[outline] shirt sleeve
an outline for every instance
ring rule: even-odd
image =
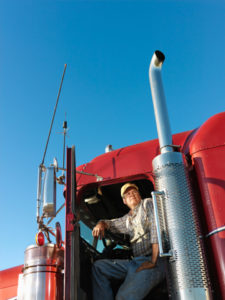
[[[151,198],[147,198],[146,201],[146,205],[147,213],[149,218],[150,224],[150,233],[151,237],[150,240],[151,244],[158,243],[158,239],[156,227],[155,220],[154,212],[153,203]]]
[[[110,220],[104,220],[104,222],[108,225],[108,229],[113,233],[120,233],[127,234],[129,233],[127,223],[127,215],[124,215],[123,217]]]

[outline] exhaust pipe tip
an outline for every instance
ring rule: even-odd
[[[156,67],[158,67],[162,65],[165,59],[165,56],[161,51],[157,50],[153,53],[155,54],[154,57],[155,55],[154,63]]]

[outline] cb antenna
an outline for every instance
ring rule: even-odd
[[[66,141],[67,129],[68,131],[67,127],[66,114],[65,112],[65,121],[63,123],[63,133],[64,137],[63,150],[63,168],[64,170],[65,160],[65,153]]]
[[[65,64],[64,67],[63,75],[62,76],[60,85],[58,93],[56,102],[54,110],[52,119],[50,127],[48,136],[46,144],[44,153],[41,165],[43,166],[44,164],[45,157],[47,150],[48,145],[51,133],[53,124],[54,122],[55,115],[58,103],[61,91],[64,78],[65,73],[67,66],[67,64]]]

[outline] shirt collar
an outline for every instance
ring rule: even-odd
[[[137,212],[139,207],[140,207],[140,206],[142,202],[142,200],[141,200],[134,209],[129,211],[129,215],[132,216],[136,215]]]

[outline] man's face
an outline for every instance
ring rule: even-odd
[[[141,201],[141,197],[138,191],[139,190],[137,190],[133,187],[129,187],[125,192],[123,198],[124,205],[125,203],[130,209],[134,209],[139,203]]]

